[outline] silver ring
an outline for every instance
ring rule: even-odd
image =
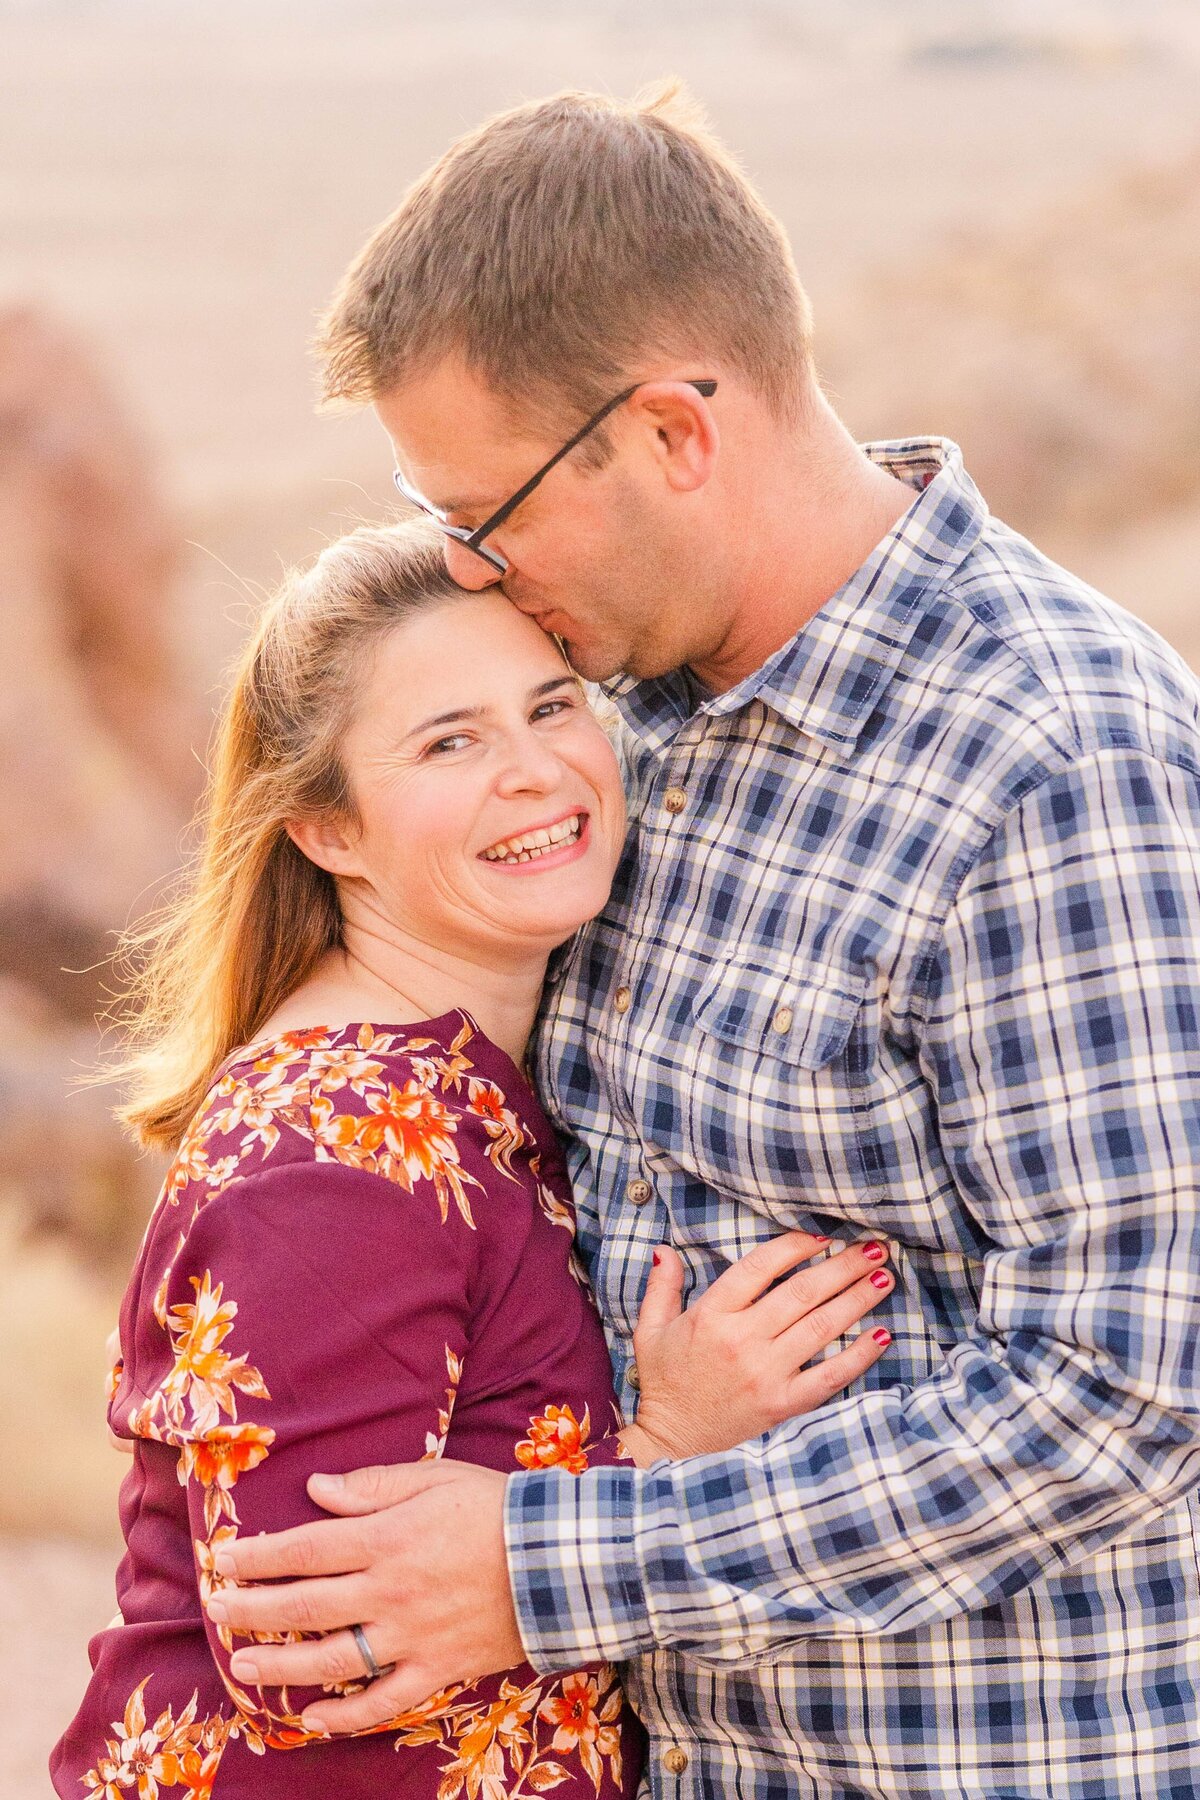
[[[357,1623],[350,1628],[364,1663],[368,1676],[372,1680],[378,1680],[394,1668],[394,1664],[382,1668],[378,1663],[371,1649],[363,1627]]]

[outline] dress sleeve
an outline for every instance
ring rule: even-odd
[[[509,1480],[507,1514],[508,1559],[527,1656],[539,1670],[666,1646],[720,1666],[784,1655],[811,1637],[901,1633],[996,1602],[1113,1544],[1196,1488],[1200,1462],[1200,776],[1120,748],[1095,754],[1039,785],[1004,819],[956,894],[929,969],[921,1062],[961,1205],[983,1222],[994,1246],[983,1261],[978,1318],[929,1380],[849,1395],[731,1452],[638,1471],[596,1468],[571,1485],[534,1472]]]
[[[449,1426],[466,1346],[475,1231],[452,1206],[444,1218],[434,1194],[407,1193],[385,1178],[330,1161],[283,1166],[232,1184],[202,1209],[185,1236],[156,1305],[171,1345],[166,1371],[131,1422],[138,1434],[178,1447],[202,1600],[220,1582],[212,1564],[218,1551],[239,1535],[272,1532],[325,1516],[305,1494],[312,1471],[339,1473],[373,1463],[414,1461],[439,1455]],[[283,1748],[309,1741],[298,1720],[319,1689],[244,1688],[229,1674],[235,1636],[205,1618],[209,1644],[223,1680],[253,1740]]]

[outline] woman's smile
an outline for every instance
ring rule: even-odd
[[[528,872],[558,868],[581,857],[589,849],[588,814],[585,809],[575,809],[547,823],[511,834],[480,853],[481,859],[496,867],[511,871]]]

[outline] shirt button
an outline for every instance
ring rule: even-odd
[[[685,790],[677,787],[671,787],[666,790],[664,797],[664,805],[668,813],[675,815],[683,811],[687,803],[687,795]]]
[[[688,1753],[678,1746],[672,1746],[665,1750],[662,1756],[662,1762],[665,1769],[670,1773],[676,1775],[681,1774],[686,1770],[689,1760]]]
[[[793,1022],[794,1014],[793,1009],[786,1004],[780,1006],[776,1011],[772,1019],[772,1029],[779,1034],[786,1034],[790,1029]]]
[[[623,1014],[628,1011],[632,997],[630,987],[622,986],[616,990],[613,1001],[614,1008],[618,1014]]]
[[[642,1178],[631,1180],[626,1189],[627,1198],[633,1205],[638,1206],[644,1205],[649,1199],[652,1191],[649,1183]]]
[[[636,1391],[640,1391],[640,1378],[636,1364],[631,1362],[628,1366],[626,1373],[626,1379],[630,1387]]]

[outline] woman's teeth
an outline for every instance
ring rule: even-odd
[[[502,841],[486,850],[483,855],[486,860],[508,863],[528,862],[566,843],[576,841],[581,834],[583,820],[580,814],[552,826]]]

